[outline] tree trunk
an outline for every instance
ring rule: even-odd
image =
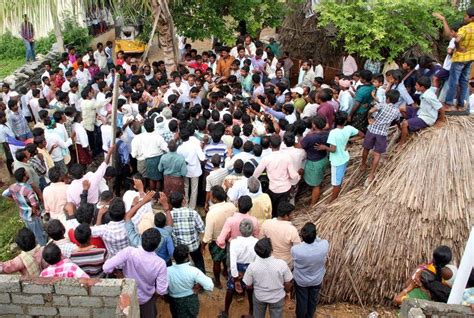
[[[160,19],[161,12],[161,8],[155,0],[152,1],[153,15],[155,16],[153,25],[149,40],[146,48],[144,53],[142,57],[143,62],[147,59],[150,48],[152,46],[154,35],[155,35],[159,19]]]
[[[58,48],[58,52],[63,54],[64,50],[64,41],[61,30],[61,26],[58,17],[57,6],[55,1],[51,1],[50,8],[50,12],[53,24],[55,36],[56,36],[56,41]]]
[[[168,74],[176,70],[177,70],[178,56],[179,56],[173,20],[169,10],[168,4],[167,0],[158,0],[161,8],[161,14],[157,26],[159,34],[159,40],[161,47],[163,51],[164,59],[166,70]]]

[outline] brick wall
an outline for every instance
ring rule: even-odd
[[[69,279],[47,278],[34,278],[24,279],[14,275],[0,275],[0,316],[45,316],[78,317],[139,317],[139,308],[135,281],[127,279]]]
[[[474,314],[468,306],[456,305],[448,305],[444,303],[434,302],[425,300],[413,299],[408,299],[403,302],[400,312],[400,317],[407,318],[423,318],[427,317],[438,318],[446,318],[469,317],[474,317]]]

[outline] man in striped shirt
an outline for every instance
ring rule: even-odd
[[[91,277],[103,277],[103,271],[102,267],[106,259],[107,254],[107,250],[103,248],[98,248],[90,242],[91,236],[91,230],[89,224],[83,223],[74,230],[74,234],[76,239],[79,244],[79,248],[74,252],[72,254],[70,258],[71,261],[76,264],[86,273]]]
[[[212,141],[203,148],[206,160],[205,169],[206,172],[209,172],[213,170],[213,166],[211,162],[212,155],[218,154],[221,159],[221,165],[223,165],[227,152],[227,147],[224,142],[221,141],[224,129],[221,129],[221,123],[217,123],[219,124],[214,125],[213,130],[211,133],[211,137]]]
[[[89,278],[89,276],[78,266],[66,258],[62,258],[61,251],[59,247],[53,243],[49,243],[44,249],[42,254],[44,259],[50,266],[45,269],[40,273],[40,277],[49,277],[72,278]]]

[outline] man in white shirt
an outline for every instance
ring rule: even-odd
[[[205,161],[205,156],[199,144],[194,140],[189,138],[191,134],[188,128],[184,127],[184,129],[180,129],[179,133],[180,137],[183,142],[178,148],[177,153],[183,155],[186,161],[187,165],[187,173],[185,179],[185,197],[187,201],[189,208],[194,209],[196,205],[199,178],[202,174],[201,162]],[[189,193],[189,187],[191,183],[191,193]]]
[[[299,81],[297,86],[302,87],[304,86],[311,87],[314,79],[315,78],[315,74],[312,67],[311,61],[304,61],[302,65],[302,71],[303,73],[301,77],[301,81]]]
[[[76,79],[78,82],[81,90],[88,85],[89,81],[91,80],[91,76],[89,71],[88,70],[84,68],[84,62],[78,62],[78,69],[76,72]]]
[[[101,70],[102,71],[107,71],[107,56],[104,50],[103,45],[100,41],[97,45],[97,50],[93,53],[94,59]]]

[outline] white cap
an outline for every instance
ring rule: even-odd
[[[292,91],[290,92],[294,93],[298,93],[299,95],[303,95],[304,91],[302,87],[296,87],[290,90]]]

